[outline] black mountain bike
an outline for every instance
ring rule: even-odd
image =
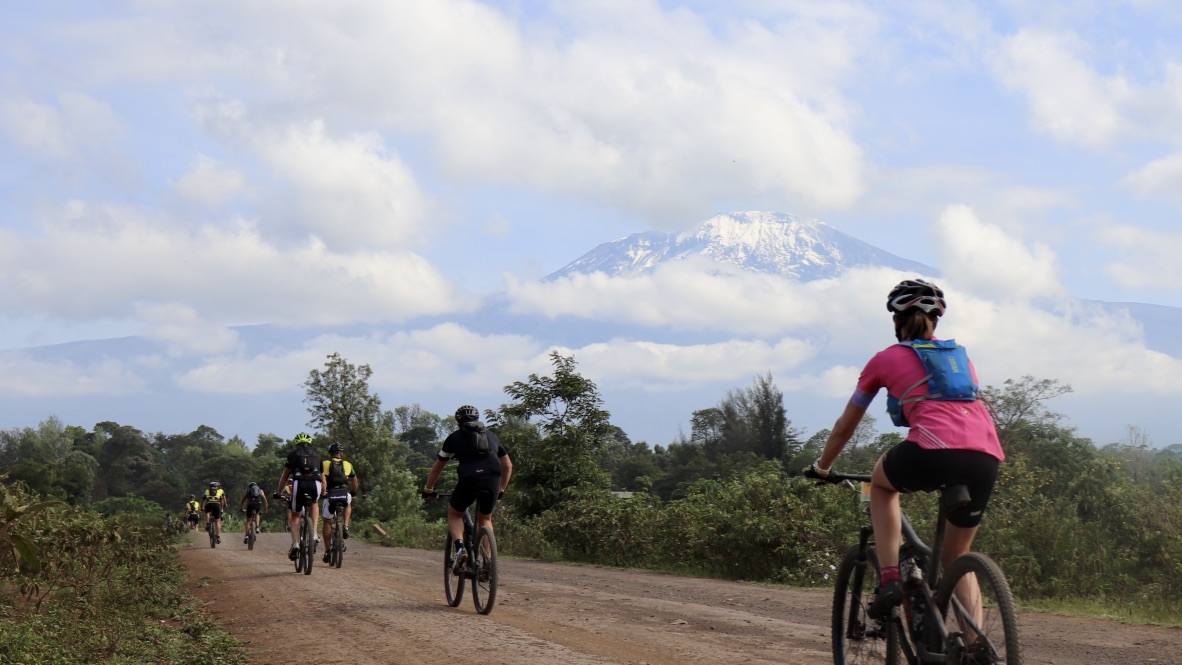
[[[332,515],[331,530],[331,539],[328,545],[328,564],[332,567],[341,568],[344,554],[346,550],[344,535],[344,514],[347,503],[345,499],[328,499],[329,510]]]
[[[248,549],[253,551],[257,536],[256,533],[257,528],[255,522],[255,518],[253,514],[245,510],[247,523],[246,526],[246,542]]]
[[[297,554],[295,562],[295,572],[310,575],[312,571],[316,548],[315,533],[309,511],[317,509],[317,497],[305,491],[301,491],[297,499],[298,512],[300,517],[300,527]],[[274,498],[282,500],[281,494],[274,494]],[[300,484],[301,488],[305,484]]]
[[[449,606],[456,607],[462,600],[465,580],[471,580],[472,595],[475,608],[479,614],[486,615],[492,611],[497,592],[497,552],[494,534],[489,527],[475,527],[470,507],[464,511],[463,518],[464,531],[463,539],[467,560],[456,568],[454,549],[449,535],[445,538],[444,573],[445,596]],[[439,493],[438,498],[447,498],[452,494]]]
[[[1016,606],[1007,579],[994,561],[984,554],[972,552],[955,559],[941,577],[939,563],[947,513],[970,502],[968,487],[962,484],[941,488],[934,547],[927,546],[916,533],[905,514],[902,518],[903,539],[900,549],[900,569],[904,582],[904,602],[886,617],[877,621],[866,614],[879,586],[879,567],[871,524],[860,528],[859,542],[848,550],[837,572],[832,619],[832,642],[835,665],[880,663],[901,664],[987,665],[992,664],[1021,665],[1021,650]],[[870,482],[870,475],[832,473],[821,481],[853,487],[853,481]]]

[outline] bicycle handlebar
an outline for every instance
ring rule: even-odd
[[[871,478],[871,474],[848,474],[835,471],[831,471],[827,476],[822,476],[814,472],[811,467],[804,472],[805,477],[818,481],[818,484],[829,484],[842,485],[850,489],[855,489],[853,483],[856,482],[870,482]]]

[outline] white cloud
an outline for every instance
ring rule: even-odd
[[[992,63],[995,73],[1005,85],[1026,95],[1034,128],[1055,138],[1093,147],[1105,147],[1131,128],[1120,107],[1129,97],[1131,86],[1122,75],[1104,76],[1098,73],[1084,61],[1087,44],[1075,34],[1064,32],[1052,32],[1029,28],[1001,40]]]
[[[104,359],[89,363],[81,364],[66,360],[41,361],[20,352],[0,352],[0,394],[16,397],[58,398],[76,396],[132,395],[143,390],[148,384],[131,369],[118,360]]]
[[[243,190],[246,176],[240,171],[224,164],[204,154],[198,154],[192,169],[174,184],[175,188],[186,200],[204,205],[212,208],[220,205]]]
[[[238,334],[227,327],[202,321],[191,307],[176,303],[155,304],[137,307],[137,318],[145,323],[144,337],[165,346],[171,356],[191,355],[205,355],[222,353],[236,346],[238,342]]]
[[[1104,245],[1124,250],[1130,255],[1126,258],[1106,264],[1104,271],[1123,287],[1134,289],[1151,289],[1182,290],[1182,264],[1178,261],[1182,253],[1182,232],[1157,231],[1130,225],[1117,225],[1098,231],[1097,240]]]
[[[62,92],[57,95],[55,104],[39,103],[27,97],[12,97],[0,103],[0,128],[13,142],[26,148],[40,156],[62,159],[78,157],[112,142],[123,134],[123,125],[108,104],[84,93],[76,92]]]
[[[948,208],[934,227],[940,245],[941,267],[950,282],[978,293],[987,293],[1001,302],[1034,298],[1059,296],[1066,293],[1058,279],[1058,261],[1053,251],[1047,246],[1037,243],[1028,246],[1019,239],[1006,234],[1001,228],[981,222],[968,206],[957,205]]]
[[[194,230],[173,227],[170,221],[139,210],[74,202],[33,235],[0,230],[0,305],[15,316],[33,312],[64,320],[137,316],[136,305],[169,305],[183,303],[204,321],[224,325],[264,322],[299,325],[333,325],[364,321],[403,321],[418,315],[442,313],[465,305],[466,297],[454,292],[447,279],[423,257],[408,251],[373,249],[339,254],[315,239],[283,247],[268,243],[252,222],[242,220],[223,226],[204,225]]]
[[[1162,198],[1182,207],[1182,153],[1174,153],[1165,157],[1151,162],[1123,178],[1122,184],[1131,189],[1138,198]]]
[[[329,137],[324,121],[317,120],[305,125],[291,125],[285,132],[276,134],[262,130],[255,131],[255,147],[277,176],[290,183],[285,196],[274,198],[268,224],[283,224],[286,231],[302,230],[324,240],[332,249],[388,248],[399,247],[420,236],[429,204],[410,170],[393,151],[386,149],[380,136],[373,133],[355,134],[341,138]]]
[[[136,7],[140,15],[76,23],[71,46],[87,55],[79,70],[106,84],[145,85],[163,79],[186,86],[192,95],[237,98],[238,114],[254,115],[258,127],[298,127],[322,119],[333,144],[325,146],[324,133],[304,130],[273,146],[263,157],[299,186],[310,186],[320,203],[307,212],[328,214],[355,234],[347,210],[412,216],[418,203],[408,196],[398,162],[376,147],[380,136],[405,138],[431,152],[448,179],[466,186],[508,186],[588,199],[671,226],[708,213],[718,201],[767,196],[819,208],[846,208],[862,194],[862,153],[849,127],[859,112],[841,91],[878,26],[874,15],[852,2],[830,11],[800,11],[760,22],[737,16],[717,28],[684,7],[666,11],[656,3],[557,5],[541,9],[554,15],[521,14],[466,0],[415,3],[340,2],[329,5],[220,4],[218,9],[157,5]]]
[[[553,318],[567,316],[689,330],[714,330],[749,335],[773,336],[789,331],[818,327],[826,322],[844,318],[870,302],[878,303],[901,274],[887,269],[852,270],[846,279],[801,282],[772,275],[754,273],[693,258],[663,264],[651,273],[614,277],[601,273],[575,275],[550,282],[522,281],[510,274],[505,276],[512,312],[538,314]]]

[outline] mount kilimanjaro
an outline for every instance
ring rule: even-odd
[[[836,277],[848,269],[860,266],[888,267],[931,276],[937,272],[929,266],[896,256],[846,234],[819,220],[804,220],[786,213],[752,211],[720,214],[705,221],[695,228],[681,233],[645,232],[602,244],[544,279],[551,281],[572,275],[599,272],[612,276],[650,272],[663,263],[694,257],[701,257],[755,272],[769,273],[804,281]]]

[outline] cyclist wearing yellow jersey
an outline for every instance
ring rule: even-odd
[[[359,479],[352,464],[343,459],[343,445],[339,443],[332,443],[329,449],[330,459],[322,461],[321,470],[327,486],[327,496],[321,503],[324,542],[329,544],[324,555],[324,562],[330,561],[331,545],[331,521],[334,511],[332,506],[344,504],[344,521],[343,538],[348,538],[352,510],[351,498],[358,491]]]
[[[196,533],[198,524],[200,520],[201,505],[196,499],[195,495],[191,494],[186,505],[187,520],[192,531]]]
[[[203,494],[204,511],[206,516],[206,527],[211,519],[215,521],[215,531],[217,543],[220,544],[221,540],[220,535],[223,509],[229,504],[224,490],[220,488],[220,483],[216,481],[212,481],[209,485],[209,487]]]

